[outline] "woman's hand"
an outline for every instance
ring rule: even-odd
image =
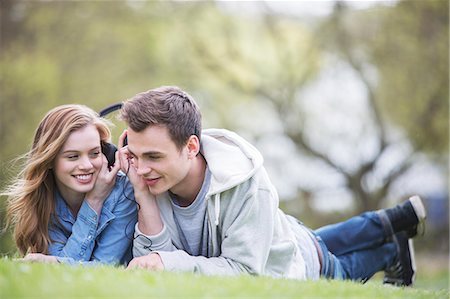
[[[111,192],[115,184],[116,177],[117,173],[120,169],[119,155],[117,151],[115,155],[116,160],[115,164],[109,170],[107,158],[102,154],[103,163],[98,175],[93,189],[87,193],[86,192],[85,200],[94,211],[99,215],[100,215],[103,204],[105,200]]]
[[[35,262],[54,263],[58,263],[58,261],[55,256],[47,255],[39,253],[29,253],[21,260],[26,261]]]

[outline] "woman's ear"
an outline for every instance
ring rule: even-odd
[[[200,150],[200,142],[197,136],[195,135],[191,135],[188,140],[187,144],[188,154],[188,158],[191,159],[195,158],[199,152]]]

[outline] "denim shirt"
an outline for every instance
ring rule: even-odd
[[[48,250],[50,255],[56,256],[59,262],[74,264],[80,263],[87,264],[127,264],[132,258],[131,248],[135,223],[137,222],[137,205],[135,201],[132,185],[124,174],[119,172],[116,178],[115,186],[105,201],[99,216],[84,200],[76,217],[73,216],[67,204],[58,191],[55,192],[56,208],[49,227],[49,236],[51,240]]]

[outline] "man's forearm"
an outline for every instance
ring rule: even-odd
[[[163,227],[163,223],[161,219],[159,208],[155,197],[149,193],[147,194],[135,194],[136,199],[139,205],[138,216],[138,227],[140,231],[144,234],[149,236],[158,234],[162,231]]]

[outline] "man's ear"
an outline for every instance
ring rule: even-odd
[[[197,136],[195,135],[191,135],[188,140],[187,144],[188,154],[188,158],[191,159],[195,158],[199,152],[200,150],[200,142]]]

